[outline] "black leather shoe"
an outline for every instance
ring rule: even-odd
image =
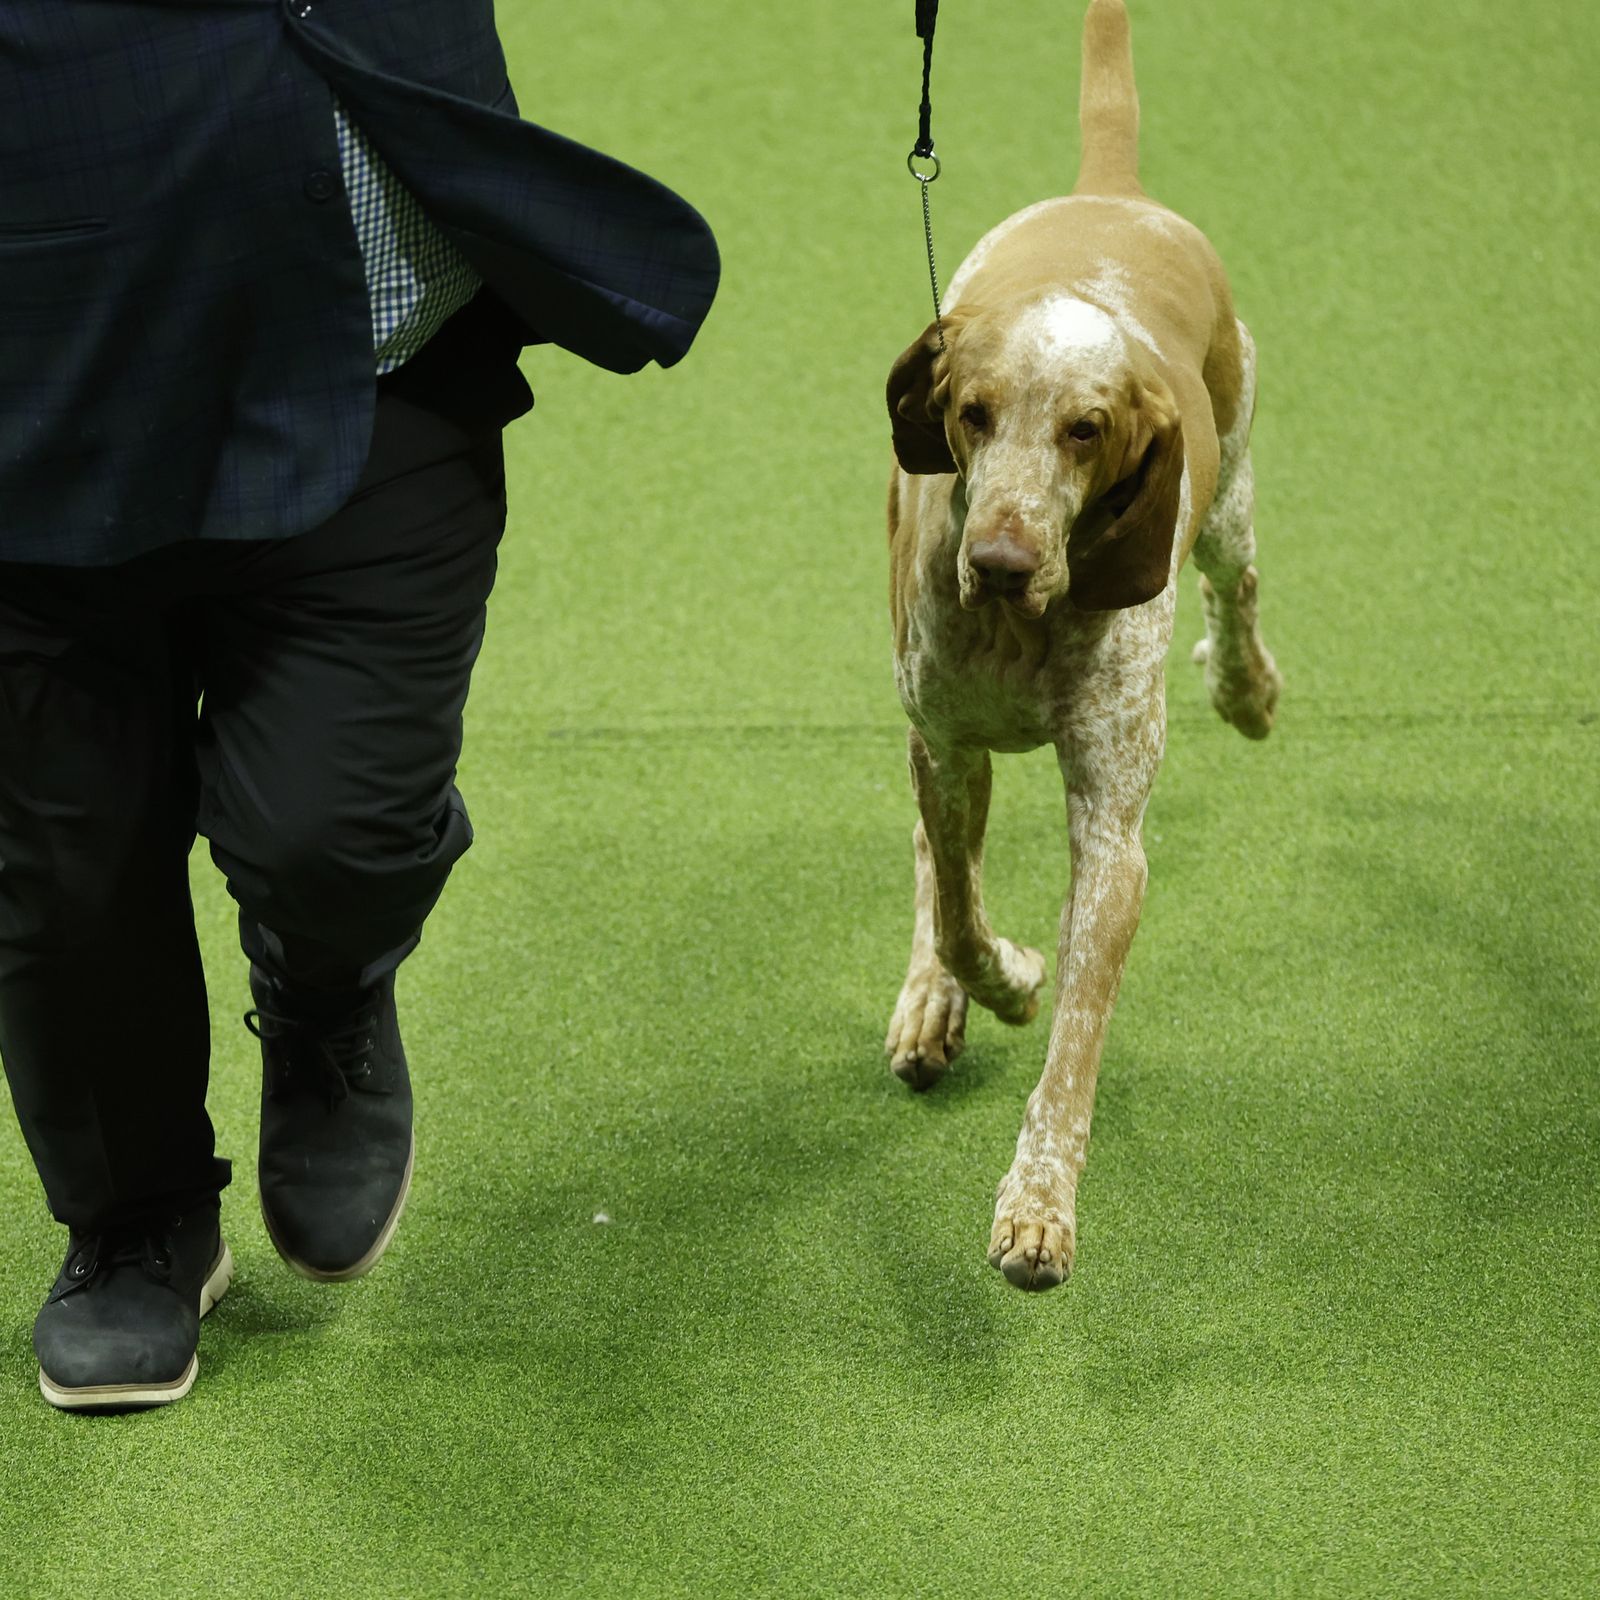
[[[64,1409],[113,1409],[154,1406],[180,1399],[190,1391],[197,1373],[199,1321],[225,1293],[233,1275],[232,1257],[220,1235],[216,1205],[175,1216],[84,1236],[74,1231],[61,1273],[34,1325],[34,1345],[40,1364],[39,1388],[49,1403]]]
[[[361,1277],[377,1263],[397,1226],[409,1191],[413,1163],[412,1092],[395,1009],[393,974],[367,990],[328,994],[284,985],[253,965],[250,982],[257,1008],[245,1015],[246,1026],[261,1039],[264,1074],[259,1156],[260,1203],[269,1234],[283,1261],[302,1275],[321,1282]]]

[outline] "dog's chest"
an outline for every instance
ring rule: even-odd
[[[1097,631],[1092,621],[1086,631],[1073,620],[1047,617],[1033,624],[1004,614],[998,603],[975,613],[940,606],[911,616],[904,648],[896,659],[897,686],[907,714],[927,736],[939,743],[977,744],[999,752],[1021,752],[1056,742],[1093,655],[1093,641],[1078,634]]]

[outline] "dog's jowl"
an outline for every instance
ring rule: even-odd
[[[1195,649],[1215,709],[1252,739],[1270,732],[1281,679],[1257,629],[1250,442],[1255,354],[1214,251],[1197,228],[1144,195],[1137,178],[1138,113],[1126,12],[1120,0],[1091,0],[1084,28],[1080,174],[1070,197],[1042,201],[1003,221],[980,241],[952,280],[943,333],[930,326],[895,363],[887,386],[897,465],[888,502],[895,656],[920,819],[915,830],[916,911],[911,963],[887,1034],[892,1070],[915,1089],[932,1085],[962,1048],[969,998],[1017,1025],[1035,1016],[1046,967],[1040,954],[996,935],[982,909],[981,865],[992,753],[1054,746],[1066,788],[1072,881],[1060,929],[1054,1019],[1043,1074],[1027,1105],[1014,1160],[1000,1185],[988,1257],[1013,1285],[1042,1290],[1063,1281],[1075,1256],[1077,1182],[1084,1163],[1101,1050],[1147,884],[1140,823],[1165,744],[1163,663],[1171,639],[1177,574],[1191,552],[1200,571],[1207,632]]]

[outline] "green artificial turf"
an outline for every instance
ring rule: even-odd
[[[909,947],[912,819],[885,615],[883,376],[928,317],[919,213],[902,161],[914,133],[918,59],[910,5],[499,1],[524,114],[628,157],[692,196],[719,229],[726,288],[688,363],[626,381],[530,351],[539,409],[509,434],[513,510],[461,775],[478,831],[400,991],[417,1086],[419,1161],[409,1215],[381,1269],[356,1286],[316,1288],[279,1266],[253,1204],[256,1070],[227,899],[202,855],[195,871],[216,1015],[213,1109],[236,1175],[224,1214],[239,1277],[203,1332],[198,1386],[174,1409],[108,1420],[60,1416],[39,1399],[28,1331],[62,1250],[10,1116],[0,1128],[0,1592],[7,1595],[1576,1596],[1600,1592],[1597,742],[1595,461],[1600,23],[1575,5],[1142,0],[1134,9],[1146,186],[1209,231],[1261,349],[1256,453],[1264,628],[1288,682],[1276,733],[1253,747],[1216,719],[1186,658],[1200,615],[1187,577],[1169,680],[1170,748],[1146,824],[1152,883],[1105,1060],[1071,1285],[1043,1298],[1013,1293],[984,1262],[992,1202],[1047,1035],[978,1015],[951,1079],[920,1099],[887,1076],[879,1049]],[[946,274],[985,227],[1073,179],[1079,6],[946,3],[935,70],[936,224]],[[1049,754],[999,761],[987,877],[1001,930],[1049,948],[1067,878],[1062,797]]]

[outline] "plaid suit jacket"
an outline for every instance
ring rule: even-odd
[[[101,566],[182,540],[289,537],[316,525],[347,499],[365,462],[374,405],[373,346],[363,264],[343,186],[331,101],[335,92],[381,155],[502,301],[516,339],[553,342],[619,373],[681,359],[707,313],[719,279],[716,247],[704,220],[676,195],[634,169],[519,119],[489,0],[0,0],[0,561]]]

